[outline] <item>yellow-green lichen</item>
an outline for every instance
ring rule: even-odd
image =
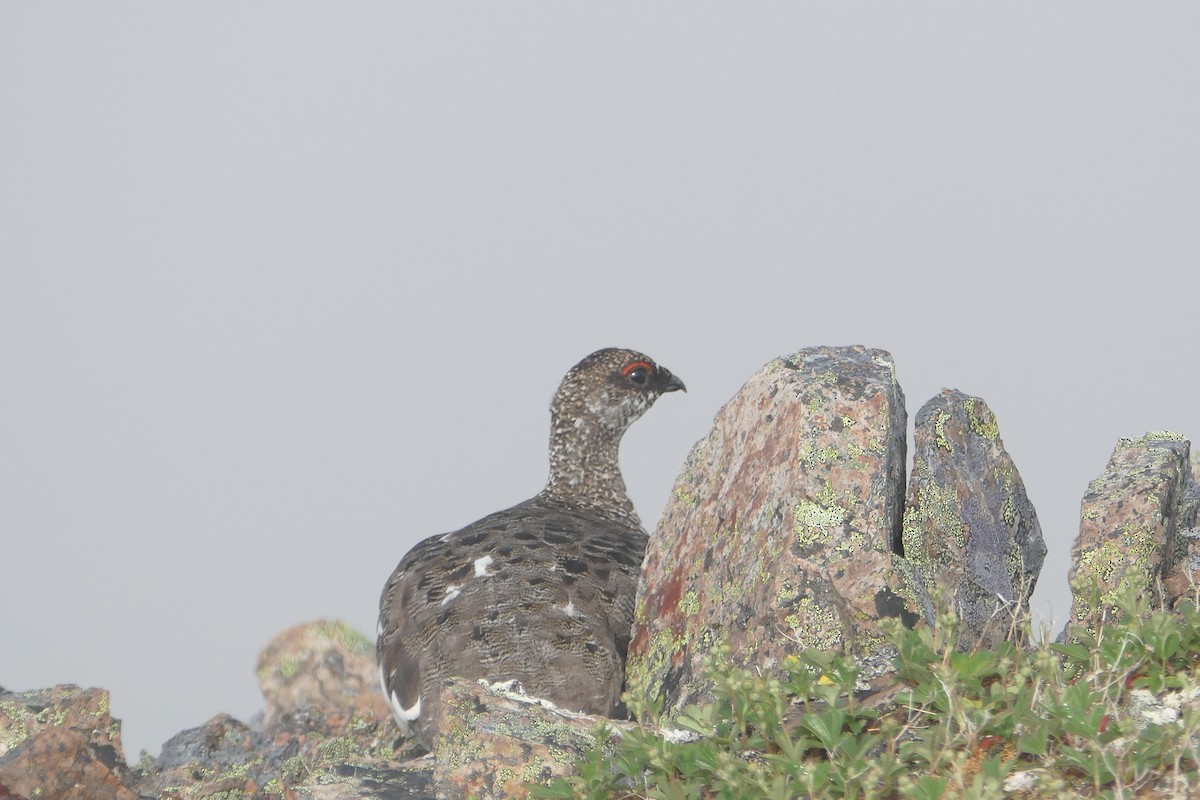
[[[282,781],[289,784],[297,783],[307,776],[310,771],[309,765],[307,761],[303,756],[298,755],[289,758],[284,761],[280,768],[281,775],[280,776]]]
[[[790,581],[784,580],[778,587],[776,595],[776,603],[779,605],[785,605],[798,597],[800,593],[798,589],[793,586]]]
[[[789,637],[801,647],[828,650],[840,647],[843,640],[843,633],[840,619],[834,610],[818,603],[812,597],[805,597],[797,603],[794,612],[785,617],[784,623],[789,627]]]
[[[950,538],[961,548],[965,545],[967,530],[965,523],[958,516],[959,508],[957,494],[933,481],[922,461],[915,465],[914,471],[918,478],[918,504],[905,510],[902,526],[902,539],[905,554],[919,563],[941,555],[940,560],[950,559],[955,555],[942,548],[934,548],[927,546],[928,537],[935,533],[940,534],[939,539]]]
[[[834,533],[842,530],[848,514],[847,510],[837,505],[825,506],[803,498],[793,506],[793,528],[801,547],[808,547],[818,541],[825,539]]]
[[[450,703],[454,711],[450,728],[447,734],[439,738],[437,750],[439,760],[447,757],[451,769],[456,769],[464,764],[470,763],[478,759],[484,751],[483,743],[471,734],[475,727],[475,722],[480,716],[473,703]]]
[[[645,651],[639,655],[633,655],[628,659],[626,673],[630,708],[640,719],[644,719],[647,709],[658,706],[661,702],[656,690],[660,685],[675,654],[683,648],[685,640],[684,636],[675,634],[671,629],[661,629],[653,634]]]
[[[279,662],[278,672],[282,678],[289,679],[299,673],[300,661],[296,656],[286,656]]]
[[[816,494],[815,498],[816,502],[822,506],[827,507],[836,506],[839,496],[831,481],[825,480],[822,487]]]
[[[830,445],[814,449],[812,455],[818,463],[827,464],[832,463],[837,460],[839,453],[838,449]]]
[[[1174,431],[1165,430],[1149,432],[1140,437],[1119,439],[1116,449],[1119,450],[1134,446],[1149,444],[1158,441],[1188,441],[1187,437]]]
[[[697,498],[686,490],[681,485],[675,489],[675,496],[683,503],[690,506],[694,506],[698,503]]]
[[[983,402],[973,398],[967,398],[962,402],[968,421],[968,425],[972,431],[990,441],[994,442],[998,437],[998,425],[994,414],[986,405],[978,406]]]
[[[2,701],[0,705],[0,715],[5,716],[13,725],[7,729],[0,729],[0,754],[19,745],[27,739],[29,735],[27,721],[35,716],[25,705],[10,701]]]
[[[939,410],[935,418],[934,425],[935,440],[938,447],[946,449],[948,452],[953,453],[954,449],[945,432],[945,423],[952,417],[945,411]]]
[[[844,555],[849,555],[852,553],[861,551],[867,542],[863,531],[855,528],[850,528],[845,536],[838,540],[834,550]]]
[[[747,590],[751,587],[743,580],[723,581],[717,588],[717,592],[718,602],[720,606],[727,607],[743,599]]]
[[[696,595],[695,589],[688,589],[679,600],[678,608],[680,613],[691,616],[700,612],[700,596]]]
[[[365,635],[340,620],[315,623],[311,629],[318,637],[328,639],[336,642],[352,653],[362,655],[372,652],[374,645]]]
[[[358,748],[352,737],[344,736],[325,740],[319,744],[318,750],[325,759],[336,761],[344,761],[354,755]]]
[[[645,597],[639,593],[635,605],[633,620],[635,624],[645,624],[648,620],[648,616],[646,610]]]
[[[524,765],[522,769],[522,774],[521,778],[524,783],[528,783],[539,782],[543,780],[543,766],[532,762]]]
[[[1122,591],[1129,589],[1142,594],[1150,588],[1154,571],[1153,564],[1156,548],[1152,531],[1131,522],[1121,526],[1119,539],[1106,541],[1079,554],[1076,572],[1071,589],[1078,599],[1094,588],[1104,587],[1098,599],[1104,605],[1111,606]]]

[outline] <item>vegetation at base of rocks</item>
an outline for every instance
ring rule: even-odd
[[[1116,619],[1092,632],[1076,628],[1067,644],[1045,643],[1026,649],[1006,642],[991,650],[959,651],[957,616],[944,611],[934,626],[890,627],[889,634],[898,649],[895,694],[891,701],[869,708],[854,694],[858,675],[851,659],[811,650],[788,660],[780,678],[733,666],[728,652],[714,654],[706,668],[715,685],[713,703],[686,708],[671,724],[692,734],[690,740],[645,726],[621,737],[619,747],[601,745],[577,762],[573,776],[529,788],[538,798],[853,798],[889,800],[895,798],[1155,798],[1200,796],[1200,612],[1192,602],[1171,613],[1151,611],[1147,603],[1125,595],[1119,599]],[[1016,626],[1030,642],[1028,619]],[[608,742],[609,731],[600,730],[595,741]]]

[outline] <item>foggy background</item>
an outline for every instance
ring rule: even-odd
[[[1034,607],[1058,629],[1070,604],[1065,578],[1082,495],[1121,437],[1167,428],[1200,438],[1196,252],[1200,249],[1200,11],[1195,4],[702,4],[66,3],[0,4],[0,686],[19,691],[66,682],[109,688],[130,758],[224,710],[246,720],[261,707],[253,672],[257,651],[285,626],[338,616],[373,637],[379,589],[410,545],[533,495],[545,480],[549,400],[563,372],[589,351],[612,344],[643,350],[686,380],[690,392],[665,397],[626,437],[622,458],[630,494],[652,528],[684,457],[722,404],[767,360],[805,346],[861,344],[893,353],[911,417],[944,386],[986,398],[1039,514],[1049,550]]]

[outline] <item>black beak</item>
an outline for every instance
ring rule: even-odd
[[[686,387],[682,380],[675,376],[666,368],[658,366],[655,380],[661,393],[665,393],[675,391],[686,391]]]

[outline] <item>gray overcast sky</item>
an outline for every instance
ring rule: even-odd
[[[0,527],[4,609],[0,616],[0,686],[26,690],[65,681],[109,688],[130,757],[223,710],[247,719],[261,706],[252,670],[257,652],[277,630],[318,617],[339,617],[373,633],[379,588],[408,546],[534,494],[545,481],[549,399],[563,372],[588,351],[611,344],[642,349],[687,380],[689,394],[665,397],[629,434],[623,452],[627,483],[648,527],[657,519],[680,463],[718,409],[765,360],[805,346],[861,343],[893,352],[910,414],[946,385],[987,399],[1040,515],[1049,550],[1035,604],[1061,620],[1069,604],[1065,577],[1082,494],[1120,437],[1168,427],[1200,438],[1196,252],[1200,251],[1200,7],[1193,3],[682,4],[102,3],[0,4]]]

